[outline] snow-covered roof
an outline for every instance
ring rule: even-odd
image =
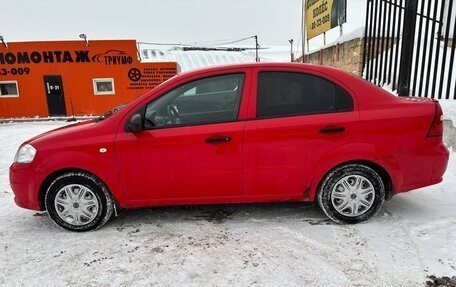
[[[246,49],[241,51],[209,50],[185,50],[179,47],[165,46],[144,46],[140,47],[142,62],[177,62],[179,65],[182,72],[210,66],[228,64],[255,62],[255,50],[251,49]],[[271,47],[262,47],[259,52],[260,62],[290,62],[290,48],[285,46],[273,46]]]

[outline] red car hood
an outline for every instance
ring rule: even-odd
[[[81,122],[72,124],[55,129],[46,132],[38,135],[28,140],[27,143],[31,143],[32,145],[37,142],[40,141],[45,140],[48,138],[69,134],[75,131],[79,131],[87,128],[96,124],[91,120]]]

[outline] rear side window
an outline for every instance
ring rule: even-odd
[[[342,88],[336,85],[336,102],[337,112],[348,112],[353,110],[353,102],[352,98],[349,93]]]
[[[257,117],[261,118],[313,114],[325,113],[344,112],[353,110],[353,104],[351,96],[343,89],[328,80],[309,74],[289,72],[259,72],[258,87],[257,112]]]

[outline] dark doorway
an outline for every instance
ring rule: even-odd
[[[44,78],[44,82],[46,94],[47,103],[49,114],[49,116],[66,116],[66,111],[64,93],[62,81],[62,77],[59,75],[45,75]]]

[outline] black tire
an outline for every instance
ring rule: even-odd
[[[112,216],[114,212],[114,203],[111,195],[105,184],[99,179],[93,175],[85,172],[68,172],[55,179],[48,187],[45,197],[45,207],[51,219],[59,226],[67,230],[79,232],[94,230],[104,225]],[[71,184],[77,184],[90,189],[95,196],[95,198],[98,203],[97,211],[93,212],[95,218],[86,224],[78,225],[70,224],[60,217],[57,211],[54,202],[59,191],[64,187]]]
[[[385,187],[381,178],[378,173],[369,167],[359,164],[348,164],[336,168],[327,174],[320,186],[317,196],[317,200],[319,205],[325,214],[332,220],[337,223],[346,224],[344,223],[353,224],[363,222],[368,220],[375,216],[381,209],[385,200]],[[332,193],[336,185],[341,180],[349,176],[360,176],[370,181],[375,193],[370,199],[374,201],[371,206],[362,211],[363,213],[357,216],[347,216],[338,211],[335,207],[332,201]]]

